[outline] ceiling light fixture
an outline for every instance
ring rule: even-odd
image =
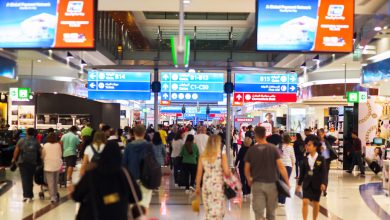
[[[378,32],[382,30],[382,27],[378,26],[377,26],[373,29]]]
[[[37,62],[40,63],[43,61],[40,59],[38,59]]]
[[[189,0],[183,0],[183,3],[186,4],[190,4],[192,2]]]

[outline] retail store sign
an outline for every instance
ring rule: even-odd
[[[31,89],[29,88],[10,88],[9,93],[10,96],[12,101],[29,101],[30,99]]]
[[[235,121],[238,122],[253,122],[254,119],[252,118],[235,118]]]
[[[367,101],[368,97],[367,92],[363,92],[355,91],[353,92],[347,92],[347,102],[352,103],[367,103]]]

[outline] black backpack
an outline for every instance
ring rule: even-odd
[[[36,147],[40,144],[34,139],[27,139],[27,138],[23,140],[23,142],[20,147],[21,147],[21,156],[20,154],[23,163],[27,163],[36,165],[39,161],[38,162],[39,156],[39,149]]]
[[[148,149],[144,157],[142,158],[141,163],[140,170],[141,168],[140,177],[141,183],[148,189],[157,189],[161,184],[162,173],[160,164],[158,162],[155,157],[153,152],[152,145],[147,145],[149,146],[144,146]]]
[[[100,159],[101,156],[99,152],[91,145],[92,146],[90,146],[93,152],[93,157],[92,157],[90,162],[96,164],[97,164]]]

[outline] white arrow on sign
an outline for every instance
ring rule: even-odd
[[[166,93],[164,93],[163,96],[164,99],[167,99],[169,95]]]
[[[166,81],[169,77],[167,74],[164,74],[163,79]]]
[[[296,80],[296,78],[292,76],[290,78],[290,82],[295,82]]]
[[[236,97],[238,101],[239,99],[239,102],[242,98],[242,97],[239,93]]]
[[[91,73],[90,76],[91,79],[95,79],[96,78],[96,74],[95,73]]]
[[[164,90],[166,90],[170,87],[169,86],[168,84],[164,84],[163,87]]]
[[[90,88],[94,89],[96,85],[94,85],[96,84],[92,82],[91,84],[90,82]]]
[[[296,87],[295,86],[291,86],[290,89],[291,91],[295,91]]]

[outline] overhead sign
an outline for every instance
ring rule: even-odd
[[[222,101],[223,99],[224,76],[223,73],[198,73],[176,72],[161,72],[161,100],[169,100],[173,102],[216,101]]]
[[[331,52],[352,52],[353,48],[354,14],[354,0],[286,0],[257,0],[257,50],[274,51]]]
[[[21,1],[17,0],[5,0],[0,2],[0,48],[69,48],[90,49],[94,48],[94,26],[95,0],[25,0]]]
[[[364,92],[354,91],[352,92],[347,92],[347,102],[352,103],[367,103],[367,101],[368,97],[367,92]]]
[[[298,89],[298,78],[296,73],[286,74],[270,74],[248,73],[235,73],[235,89],[233,101],[234,105],[241,105],[246,102],[296,102],[297,98],[296,94]]]
[[[125,71],[103,70],[90,70],[88,73],[88,98],[98,100],[150,100],[151,95],[150,88],[150,72],[135,72]]]

